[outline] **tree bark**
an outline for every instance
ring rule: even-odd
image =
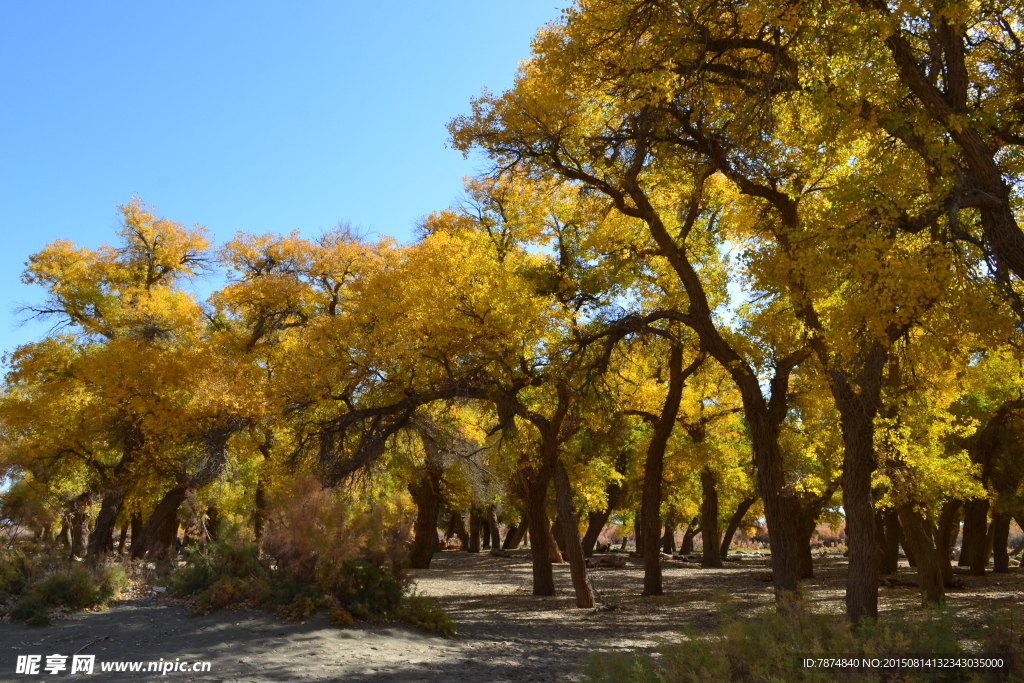
[[[446,533],[446,538],[454,535],[459,539],[463,550],[469,547],[469,535],[466,529],[464,521],[461,512],[456,510],[452,510],[449,519],[448,527]]]
[[[898,572],[900,535],[899,512],[894,508],[888,508],[883,510],[876,510],[876,525],[879,544],[879,568],[880,574],[888,575]]]
[[[666,525],[662,539],[662,552],[666,554],[672,554],[676,551],[675,542],[675,534],[676,530],[675,523],[671,516],[669,516],[666,521]]]
[[[522,543],[528,529],[528,520],[524,519],[519,525],[512,525],[507,532],[506,537],[502,546],[502,550],[516,550]]]
[[[642,493],[640,534],[643,539],[644,574],[643,595],[661,595],[663,591],[661,570],[660,543],[662,525],[660,513],[665,451],[675,425],[686,379],[696,371],[703,362],[702,354],[684,370],[682,344],[673,343],[668,363],[669,381],[661,413],[653,422],[653,433],[647,449]]]
[[[481,542],[481,521],[478,513],[475,508],[470,508],[469,544],[465,551],[472,553],[479,553]]]
[[[440,492],[440,473],[426,466],[418,484],[409,486],[410,492],[417,507],[417,514],[414,529],[414,537],[410,554],[410,567],[417,569],[429,568],[438,539],[437,522],[442,503]]]
[[[955,540],[956,531],[959,526],[959,514],[962,503],[960,500],[950,500],[945,503],[941,511],[936,532],[936,551],[944,585],[951,588],[953,584],[953,575],[950,555],[952,546]]]
[[[254,497],[253,522],[254,537],[257,544],[261,541],[266,523],[266,511],[267,505],[265,488],[263,482],[262,477],[259,477]]]
[[[917,559],[918,584],[922,594],[922,602],[939,604],[944,602],[944,583],[936,549],[928,529],[928,524],[910,504],[903,504],[899,510],[902,531],[907,542],[913,549]]]
[[[984,576],[986,567],[988,563],[990,547],[988,529],[988,515],[990,504],[987,498],[970,501],[970,514],[965,512],[964,533],[964,545],[967,546],[967,538],[971,537],[967,560],[969,563],[971,576]],[[968,518],[971,522],[968,527]]]
[[[488,509],[488,514],[487,519],[490,532],[490,548],[496,550],[501,548],[502,542],[498,519],[497,516],[495,506],[491,505]]]
[[[700,473],[703,500],[701,510],[701,533],[703,540],[702,567],[722,567],[722,561],[719,554],[720,542],[718,531],[718,500],[717,487],[718,479],[717,474],[712,471],[709,466],[705,466]]]
[[[88,510],[91,500],[91,493],[87,491],[74,500],[71,507],[70,539],[71,543],[71,558],[85,558],[87,551],[87,546],[89,538],[88,525]],[[112,527],[107,533],[109,538]]]
[[[560,460],[556,460],[554,467],[554,483],[558,513],[557,517],[560,522],[566,557],[569,563],[571,577],[575,593],[577,608],[593,608],[595,603],[588,579],[585,559],[579,534],[577,517],[574,509],[571,485],[566,471]]]
[[[694,553],[693,542],[694,537],[701,531],[698,521],[698,518],[694,518],[688,525],[681,542],[679,551],[681,555],[688,555]]]
[[[993,571],[996,573],[1009,573],[1008,537],[1011,520],[1011,514],[1007,512],[1001,512],[993,515],[992,523],[993,555]]]
[[[119,537],[117,552],[119,556],[123,555],[127,537],[128,533],[128,525],[122,525]]]
[[[533,594],[539,596],[552,596],[555,591],[553,576],[551,553],[550,531],[546,507],[547,491],[551,477],[551,467],[546,464],[536,471],[532,469],[522,475],[527,478],[525,483],[527,515],[531,545],[531,557],[533,581]]]
[[[748,497],[740,502],[736,510],[730,519],[725,532],[723,538],[720,548],[720,554],[723,559],[727,557],[731,544],[733,538],[735,534],[749,510],[756,501],[756,497]]]
[[[186,497],[187,489],[183,486],[177,486],[166,493],[156,507],[142,530],[141,542],[137,544],[133,541],[132,554],[132,559],[141,559],[148,552],[151,557],[167,556],[173,556],[174,541],[178,527],[177,510]]]
[[[597,540],[608,521],[612,512],[620,505],[626,489],[617,483],[610,483],[606,486],[607,506],[603,512],[588,512],[588,526],[583,541],[583,547],[586,558],[592,556]]]

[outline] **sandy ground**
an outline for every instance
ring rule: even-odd
[[[680,628],[687,625],[707,630],[718,624],[717,603],[725,596],[743,610],[758,610],[772,602],[767,560],[746,557],[721,569],[703,569],[693,563],[666,560],[664,574],[665,596],[641,598],[642,567],[633,557],[625,569],[594,569],[593,581],[611,610],[599,611],[574,609],[567,564],[555,567],[558,596],[533,598],[528,551],[517,551],[507,558],[448,551],[436,556],[430,569],[416,572],[418,592],[438,597],[458,626],[458,637],[446,640],[408,627],[359,625],[344,629],[332,628],[321,614],[303,623],[284,622],[269,613],[252,610],[226,611],[190,618],[186,607],[157,593],[125,601],[103,611],[75,614],[47,628],[31,629],[16,624],[0,623],[0,681],[52,680],[69,674],[30,676],[15,674],[17,655],[81,654],[96,655],[94,680],[268,682],[285,681],[452,682],[552,681],[576,679],[578,662],[594,649],[655,649],[659,643],[678,640]],[[1015,567],[1010,575],[964,576],[966,588],[949,594],[949,602],[969,610],[1024,600],[1024,575]],[[840,558],[818,559],[815,579],[805,583],[806,598],[819,610],[842,611],[845,562]],[[101,661],[156,661],[161,660],[210,661],[209,673],[121,674],[100,673]],[[882,609],[919,610],[918,592],[911,587],[880,588]],[[899,578],[912,583],[914,575],[906,568]]]

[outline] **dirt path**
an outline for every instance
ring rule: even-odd
[[[300,681],[435,682],[439,683],[556,681],[576,678],[577,662],[595,648],[653,649],[659,641],[677,641],[682,625],[708,629],[717,623],[717,599],[725,595],[741,609],[757,609],[772,602],[772,584],[763,580],[769,569],[764,559],[747,559],[713,571],[679,561],[665,562],[665,596],[644,599],[638,595],[643,573],[638,560],[632,558],[626,568],[593,571],[595,584],[612,611],[574,610],[567,565],[555,567],[558,596],[537,599],[530,594],[529,552],[518,551],[508,558],[453,552],[440,553],[429,570],[416,571],[419,592],[438,597],[458,625],[458,637],[448,640],[405,627],[332,628],[321,614],[304,623],[284,622],[265,612],[250,610],[226,611],[190,618],[185,607],[158,595],[124,602],[102,612],[76,614],[45,629],[28,629],[19,625],[0,622],[0,682],[59,678],[45,673],[38,678],[15,674],[17,655],[71,654],[87,646],[82,654],[96,654],[96,680],[153,680],[257,682]],[[1024,599],[1024,576],[1016,569],[1009,575],[967,578],[967,590],[950,593],[950,602],[969,607]],[[817,578],[806,584],[807,597],[819,609],[841,611],[844,562],[828,558],[817,566]],[[210,673],[99,674],[100,662],[161,660],[210,661]],[[884,609],[917,610],[918,593],[911,587],[881,588]],[[900,577],[912,581],[912,573]]]

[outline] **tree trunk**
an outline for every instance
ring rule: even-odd
[[[88,525],[88,510],[91,500],[91,493],[87,491],[75,499],[72,504],[70,532],[71,546],[71,558],[85,558],[87,551],[87,546],[89,538]],[[107,532],[108,538],[112,530],[112,526]]]
[[[900,543],[907,558],[908,564],[911,568],[917,568],[917,557],[913,546],[909,543],[905,533],[903,532],[901,523],[901,528]]]
[[[971,513],[971,525],[970,530],[971,542],[968,560],[970,564],[970,574],[976,576],[984,576],[990,553],[990,541],[988,531],[988,513],[990,505],[988,499],[980,499],[975,501]],[[968,536],[967,519],[965,514],[965,528],[964,533],[965,543]]]
[[[1011,519],[1011,514],[1007,512],[995,513],[991,522],[993,543],[993,562],[994,566],[993,571],[997,573],[1009,573],[1008,537]]]
[[[461,512],[456,510],[452,510],[449,519],[448,527],[445,536],[449,539],[453,534],[459,539],[463,550],[469,547],[469,535],[466,529],[464,521]]]
[[[551,525],[551,536],[559,552],[564,554],[566,549],[566,542],[563,536],[561,523],[557,513]]]
[[[570,573],[575,593],[577,608],[593,608],[595,605],[587,574],[586,563],[579,534],[577,517],[573,505],[573,496],[570,481],[561,461],[557,460],[554,465],[554,482],[556,497],[557,517],[560,522],[561,532],[565,548],[565,554],[570,566]]]
[[[681,555],[688,555],[694,553],[693,541],[694,537],[701,531],[700,527],[698,523],[698,518],[694,518],[688,525],[681,542],[679,551]]]
[[[665,450],[677,419],[685,381],[702,363],[703,355],[683,370],[683,347],[677,343],[672,346],[668,363],[669,381],[661,413],[653,424],[653,433],[648,446],[645,463],[641,505],[641,522],[638,540],[642,535],[642,549],[644,561],[644,572],[643,595],[659,595],[663,594],[660,549],[660,542],[662,525],[660,513]]]
[[[490,548],[496,550],[501,548],[502,542],[496,511],[493,505],[488,508],[488,517],[487,519],[490,530]]]
[[[750,497],[741,501],[731,518],[726,528],[720,548],[720,554],[723,559],[727,557],[734,536],[750,508],[757,501],[756,497]]]
[[[219,535],[221,521],[219,512],[215,504],[210,504],[207,509],[206,514],[205,532],[210,541],[216,541]],[[133,553],[134,551],[134,542],[133,544]]]
[[[975,541],[986,534],[988,500],[972,499],[964,503],[963,535],[960,556],[958,560],[958,566],[969,567],[974,550]]]
[[[676,551],[675,542],[675,535],[676,529],[674,519],[673,521],[670,515],[666,521],[665,530],[662,539],[662,552],[666,554],[672,554]]]
[[[520,524],[511,526],[508,531],[502,547],[503,550],[515,550],[521,545],[528,529],[528,520],[524,519]]]
[[[137,544],[141,545],[141,541],[143,526],[143,521],[141,515],[137,514],[133,514],[130,519],[130,526],[131,548],[133,552]]]
[[[88,537],[88,553],[91,558],[99,558],[113,551],[113,531],[122,505],[127,492],[127,485],[118,482],[104,497],[92,532]]]
[[[533,594],[539,596],[550,596],[555,594],[551,554],[550,531],[546,507],[547,491],[551,476],[551,466],[545,465],[538,471],[532,472],[529,476],[524,473],[527,478],[525,483],[527,515],[531,545],[531,555],[533,582]]]
[[[711,470],[709,466],[705,466],[700,473],[703,500],[701,510],[701,533],[703,540],[702,567],[722,567],[722,561],[719,554],[720,542],[718,531],[718,496],[717,491],[718,475]]]
[[[174,543],[178,527],[177,510],[186,497],[187,489],[183,486],[178,486],[168,491],[157,505],[142,531],[141,542],[137,544],[133,541],[132,552],[132,559],[142,559],[147,552],[153,557],[166,556],[173,556]]]
[[[846,605],[849,619],[855,624],[865,617],[873,619],[877,617],[878,589],[879,585],[878,544],[871,487],[872,475],[876,467],[876,456],[874,448],[874,418],[877,412],[874,408],[881,390],[880,378],[886,352],[878,369],[879,382],[870,389],[862,388],[860,393],[853,391],[846,381],[833,380],[833,393],[840,411],[844,446],[842,486],[849,560],[847,578]]]
[[[801,535],[800,554],[800,579],[811,579],[814,575],[812,550],[811,543],[816,527],[817,515],[813,505],[807,504],[801,505],[800,516],[800,531]]]
[[[959,514],[962,501],[958,500],[950,500],[945,503],[940,514],[936,535],[936,551],[944,585],[951,588],[953,584],[953,575],[950,555],[952,546],[955,540],[956,531],[959,527]]]
[[[264,528],[266,524],[266,511],[267,505],[265,488],[261,477],[257,482],[254,498],[253,519],[254,538],[257,543],[261,542]]]
[[[625,489],[617,483],[611,483],[606,486],[607,505],[604,511],[596,512],[592,511],[588,513],[588,526],[583,541],[583,548],[586,557],[592,556],[597,540],[608,521],[612,512],[617,509],[625,493]]]
[[[638,556],[644,557],[644,549],[642,527],[642,512],[638,509],[634,517],[634,535],[635,551]]]
[[[883,510],[876,510],[876,523],[877,535],[880,547],[879,558],[879,574],[888,575],[898,572],[899,554],[899,545],[900,531],[898,510],[894,508],[888,508]]]
[[[414,529],[414,537],[410,554],[410,566],[415,569],[424,569],[429,568],[438,539],[437,522],[442,502],[439,487],[439,478],[428,466],[424,471],[418,484],[408,486],[417,507],[417,514]]]
[[[908,545],[912,547],[917,560],[918,583],[922,594],[922,602],[939,604],[944,602],[944,584],[941,570],[938,560],[938,555],[926,522],[912,505],[904,504],[898,509],[903,533]]]
[[[123,555],[127,537],[128,533],[128,525],[123,525],[121,528],[118,544],[117,553],[119,556]]]
[[[481,543],[481,548],[484,550],[490,550],[491,530],[491,525],[487,514],[484,510],[479,510],[478,513],[480,531]]]
[[[481,544],[481,520],[477,511],[475,508],[471,508],[470,513],[469,544],[465,551],[472,553],[479,553]]]

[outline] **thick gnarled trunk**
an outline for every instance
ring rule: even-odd
[[[701,471],[701,484],[703,499],[701,510],[701,533],[703,541],[702,567],[722,567],[722,561],[719,553],[718,514],[719,509],[717,488],[718,476],[706,465]]]

